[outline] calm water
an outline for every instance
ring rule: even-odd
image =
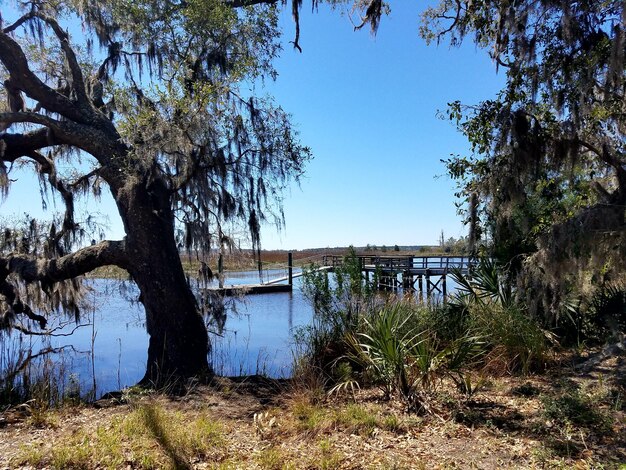
[[[9,337],[0,337],[0,375],[7,363],[18,357],[21,351],[30,350],[34,353],[46,348],[65,348],[61,353],[47,356],[45,360],[47,367],[66,372],[83,392],[95,390],[95,396],[131,385],[140,380],[145,370],[148,342],[142,305],[132,301],[138,297],[138,290],[132,285],[113,280],[98,279],[89,281],[90,292],[89,299],[95,307],[83,312],[81,319],[82,326],[77,328],[73,320],[64,325],[49,325],[61,327],[57,333],[65,334],[75,330],[70,336],[40,337],[24,337],[15,332]],[[293,292],[251,295],[243,299],[227,299],[227,320],[223,332],[211,331],[210,336],[213,347],[211,361],[216,372],[222,375],[234,375],[262,373],[275,377],[290,376],[293,359],[293,333],[299,327],[310,324],[313,313],[311,305],[304,298],[300,287],[302,278],[295,278]],[[259,283],[258,272],[229,273],[225,284]],[[285,275],[283,270],[264,274],[264,280]],[[455,289],[452,281],[448,279],[448,291]],[[37,360],[34,367],[43,367],[43,361]]]
[[[40,337],[25,337],[17,332],[1,337],[0,370],[12,358],[17,358],[21,351],[30,350],[35,353],[47,348],[65,348],[60,353],[47,356],[47,367],[71,372],[73,380],[79,383],[82,391],[93,390],[95,377],[96,396],[134,384],[144,375],[147,357],[148,338],[145,328],[145,319],[142,306],[132,300],[137,298],[138,292],[134,286],[113,280],[99,279],[88,282],[91,289],[89,299],[96,307],[82,313],[81,326],[77,328],[73,320],[58,330],[56,334],[66,334],[75,330],[70,336]],[[302,295],[299,277],[294,282],[294,292],[254,295],[241,299],[228,299],[226,304],[228,314],[224,330],[219,333],[211,326],[210,338],[214,348],[210,359],[217,373],[227,375],[262,373],[276,377],[285,377],[291,374],[293,334],[295,328],[309,324],[312,318],[312,308]],[[236,273],[227,279],[226,284],[259,283],[258,272]],[[50,323],[50,328],[63,325],[59,323]],[[36,361],[37,367],[43,367],[42,361]],[[275,277],[284,275],[281,270]]]

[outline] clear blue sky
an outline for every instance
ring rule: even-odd
[[[419,14],[425,2],[393,2],[391,15],[383,19],[375,38],[367,27],[355,32],[349,18],[322,6],[314,15],[305,8],[301,23],[301,55],[286,42],[293,39],[293,24],[288,11],[283,13],[285,51],[276,66],[280,76],[271,89],[278,102],[291,112],[301,132],[302,141],[313,148],[314,157],[300,188],[294,186],[285,201],[286,229],[281,235],[267,229],[263,238],[265,248],[294,248],[376,244],[394,245],[435,244],[442,229],[447,237],[467,234],[454,205],[454,183],[447,177],[441,159],[455,153],[467,153],[467,142],[451,123],[437,118],[437,110],[445,110],[448,102],[458,99],[469,104],[493,97],[503,84],[503,74],[496,75],[494,65],[485,52],[468,43],[461,48],[450,48],[447,44],[427,46],[418,34]]]
[[[450,122],[436,118],[437,110],[446,110],[446,103],[457,99],[469,104],[493,97],[503,84],[503,74],[496,75],[495,68],[485,51],[478,50],[470,43],[452,50],[447,44],[426,46],[418,34],[419,14],[425,2],[393,2],[391,15],[384,18],[375,38],[367,29],[355,32],[349,18],[323,6],[313,15],[305,4],[301,17],[301,53],[296,52],[288,42],[293,39],[294,27],[289,11],[282,11],[284,52],[276,64],[279,79],[266,87],[284,109],[292,114],[304,144],[311,147],[314,155],[299,186],[293,185],[285,196],[286,229],[278,234],[273,226],[265,226],[262,236],[263,247],[269,249],[297,249],[316,247],[375,244],[379,246],[435,244],[442,229],[446,237],[466,235],[454,205],[454,183],[447,178],[440,160],[456,153],[467,153],[468,144]],[[2,216],[26,211],[35,216],[41,215],[37,180],[21,173],[9,197],[1,206]],[[99,211],[108,214],[110,222],[109,238],[121,238],[121,225],[111,200],[106,197],[101,205],[91,202],[83,210],[87,212]]]

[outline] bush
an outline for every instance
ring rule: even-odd
[[[524,306],[515,301],[515,292],[505,281],[506,277],[500,268],[490,261],[483,261],[470,276],[455,273],[460,292],[447,304],[424,304],[413,299],[377,296],[372,286],[364,278],[353,250],[332,281],[325,272],[311,270],[305,276],[305,293],[315,307],[314,323],[299,340],[304,347],[300,370],[321,374],[325,385],[333,391],[354,390],[362,385],[376,385],[381,387],[387,397],[395,394],[401,397],[413,409],[428,409],[428,399],[443,376],[451,377],[461,392],[470,397],[481,387],[480,372],[476,378],[468,370],[477,367],[504,363],[505,371],[520,370],[525,373],[535,366],[542,364],[547,345],[547,334],[525,312]]]
[[[424,318],[420,314],[425,310],[408,301],[396,301],[388,304],[372,315],[364,318],[360,331],[346,335],[346,341],[350,350],[348,357],[362,372],[362,381],[370,381],[380,386],[387,397],[396,393],[405,400],[411,409],[428,409],[428,396],[435,388],[438,380],[445,375],[461,376],[463,368],[469,364],[482,353],[482,344],[478,338],[466,335],[458,337],[449,342],[444,342],[439,339],[433,326],[424,322]]]
[[[588,299],[583,298],[571,301],[566,305],[564,319],[559,326],[559,331],[566,343],[579,345],[584,342],[594,344],[606,342],[614,342],[619,334],[626,332],[626,283],[606,283],[598,288]]]
[[[545,354],[547,350],[546,335],[536,322],[523,313],[518,306],[504,306],[496,304],[484,305],[475,305],[470,308],[469,328],[486,342],[493,353],[492,357],[496,356],[504,360],[506,368],[510,371],[520,370],[524,374],[528,373],[531,369],[543,366],[545,359]]]
[[[369,282],[363,274],[354,248],[350,247],[349,253],[344,259],[342,265],[337,267],[332,277],[325,271],[319,270],[317,266],[312,266],[303,272],[303,293],[314,307],[314,316],[312,324],[299,330],[296,335],[298,362],[295,374],[310,373],[321,374],[323,382],[333,382],[340,378],[334,372],[334,367],[338,359],[345,355],[347,351],[344,339],[346,335],[355,331],[364,312],[370,311],[378,301],[372,286],[376,280]]]
[[[524,304],[516,299],[515,292],[507,279],[506,272],[491,260],[482,259],[474,271],[467,275],[457,271],[452,276],[459,286],[457,294],[450,301],[449,308],[463,320],[463,326],[474,335],[482,338],[492,351],[491,357],[497,357],[504,360],[506,368],[510,370],[520,370],[525,374],[534,366],[543,366],[548,339],[552,339],[552,335],[540,328],[539,324],[527,314]]]

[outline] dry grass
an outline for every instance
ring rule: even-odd
[[[223,440],[223,430],[220,424],[210,419],[209,415],[197,409],[192,412],[173,411],[157,401],[150,400],[145,402],[139,402],[130,407],[127,414],[114,416],[99,423],[94,426],[89,424],[73,429],[61,441],[48,445],[37,442],[23,445],[15,457],[9,462],[13,466],[33,465],[37,467],[68,468],[94,468],[117,469],[129,463],[140,468],[189,468],[196,462],[219,454]]]
[[[69,468],[213,468],[217,469],[452,468],[618,468],[626,462],[626,424],[623,401],[625,364],[623,358],[612,358],[590,375],[581,376],[566,368],[538,377],[491,377],[482,392],[468,400],[459,395],[451,384],[440,383],[435,401],[440,418],[408,414],[400,400],[384,401],[378,390],[360,390],[353,396],[325,396],[309,388],[287,388],[282,384],[253,377],[243,380],[221,380],[220,386],[199,387],[186,397],[173,399],[157,396],[137,397],[124,404],[104,403],[111,406],[104,408],[85,407],[59,410],[46,428],[36,428],[27,420],[19,420],[0,429],[0,467]],[[554,408],[553,403],[569,403],[569,409]]]

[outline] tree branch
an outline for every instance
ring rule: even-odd
[[[86,92],[83,74],[75,54],[69,43],[69,36],[59,25],[57,21],[50,17],[38,14],[36,16],[49,25],[59,40],[69,66],[72,77],[72,85],[76,93],[78,103],[93,112],[93,108]]]
[[[444,14],[438,16],[443,19],[451,19],[452,21],[449,27],[442,31],[438,33],[438,40],[456,28],[460,20],[461,15],[462,5],[460,0],[455,0],[456,7],[456,11],[454,17],[449,16]]]
[[[91,324],[80,324],[75,326],[70,332],[66,333],[56,333],[54,332],[61,328],[55,328],[51,330],[39,331],[33,331],[21,325],[17,324],[12,326],[12,328],[19,331],[23,334],[30,336],[35,336],[58,337],[68,337],[73,335],[75,331],[82,327],[91,326]]]
[[[107,132],[112,123],[104,118],[103,122],[108,126],[104,129],[97,126],[91,121],[92,126],[66,120],[60,121],[34,112],[20,112],[16,113],[0,113],[0,122],[22,122],[43,125],[52,131],[51,133],[44,129],[44,136],[41,129],[28,134],[0,134],[0,142],[4,141],[5,145],[4,156],[0,151],[0,159],[7,161],[16,159],[22,156],[30,156],[30,152],[49,146],[65,144],[74,146],[94,156],[102,166],[111,165],[113,156],[125,152],[126,147],[113,127],[113,132]]]
[[[602,161],[614,169],[618,183],[617,191],[612,196],[616,200],[612,201],[622,204],[626,201],[626,168],[624,163],[618,158],[610,152],[609,147],[603,143],[602,150],[585,141],[578,139],[578,143],[584,148],[593,153]]]
[[[60,130],[60,126],[62,125],[61,121],[56,120],[48,116],[33,112],[25,111],[20,112],[8,112],[0,113],[0,121],[7,124],[22,123],[40,124],[49,128]]]
[[[48,86],[43,82],[30,70],[26,56],[18,43],[7,34],[3,32],[0,35],[0,61],[5,66],[14,82],[19,84],[19,88],[23,91],[32,99],[39,102],[46,110],[60,114],[69,119],[84,123],[88,123],[91,116],[87,116],[67,97]]]
[[[8,34],[14,31],[23,24],[27,21],[31,19],[35,16],[35,12],[31,11],[21,17],[12,24],[8,26],[1,31],[5,34]]]
[[[234,8],[238,8],[252,6],[260,4],[266,4],[271,5],[279,3],[280,0],[232,0],[225,2],[228,7]]]
[[[47,128],[43,128],[24,134],[4,134],[0,136],[0,141],[4,142],[4,151],[0,155],[0,160],[7,162],[12,162],[19,158],[30,154],[31,152],[40,150],[51,145],[49,137],[49,132]]]
[[[98,176],[102,168],[101,169],[100,167],[95,169],[88,173],[81,176],[69,184],[69,186],[72,190],[76,190],[79,187],[85,183],[90,179],[95,176]]]
[[[127,260],[124,241],[104,241],[82,249],[62,257],[53,259],[39,258],[24,254],[10,254],[5,257],[0,257],[0,272],[6,277],[10,273],[15,273],[27,283],[39,281],[51,283],[58,282],[69,279],[88,273],[101,266],[114,265],[123,269],[127,269]]]

